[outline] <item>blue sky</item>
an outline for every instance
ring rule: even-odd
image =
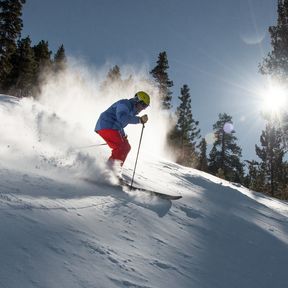
[[[168,72],[170,79],[174,81],[173,94],[173,103],[176,108],[180,89],[185,84],[189,85],[192,98],[192,111],[195,119],[200,122],[202,137],[212,131],[212,125],[217,121],[219,113],[225,112],[232,116],[237,137],[242,148],[244,159],[256,158],[254,146],[258,143],[264,123],[260,115],[261,100],[255,93],[265,85],[265,78],[258,73],[258,65],[271,49],[268,27],[276,24],[277,0],[212,0],[208,1],[198,0],[84,0],[30,0],[24,5],[23,14],[24,27],[22,33],[23,38],[29,34],[34,44],[41,40],[48,40],[50,48],[54,53],[63,42],[67,54],[83,58],[91,65],[102,66],[109,60],[118,65],[129,64],[141,66],[147,62],[151,69],[155,66],[159,52],[167,51],[170,68]],[[131,96],[123,94],[124,98]]]

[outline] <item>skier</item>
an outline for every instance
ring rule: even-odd
[[[150,103],[150,97],[147,93],[143,91],[138,91],[133,98],[129,99],[123,99],[116,102],[109,107],[106,111],[102,112],[96,124],[95,131],[97,133],[105,140],[108,145],[112,150],[111,155],[107,163],[109,168],[112,170],[117,162],[122,166],[131,148],[126,136],[124,129],[128,124],[136,124],[141,123],[144,125],[148,120],[147,114],[140,117],[137,116],[140,112],[148,107]]]

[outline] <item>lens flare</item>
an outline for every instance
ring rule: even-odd
[[[224,132],[227,133],[231,133],[234,129],[234,127],[232,123],[228,122],[226,122],[223,127]]]

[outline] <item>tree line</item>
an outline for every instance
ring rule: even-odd
[[[233,125],[232,117],[226,113],[220,113],[219,118],[213,126],[214,135],[214,139],[211,151],[207,154],[207,140],[201,136],[201,131],[199,122],[194,118],[192,110],[192,100],[189,86],[185,83],[180,89],[180,94],[178,97],[178,105],[174,113],[172,111],[172,94],[171,89],[174,83],[169,79],[168,72],[169,68],[167,54],[165,51],[159,54],[156,67],[150,71],[151,75],[158,87],[162,105],[162,109],[170,111],[171,123],[175,123],[172,128],[167,138],[167,142],[174,152],[176,156],[176,162],[182,165],[195,168],[212,174],[227,180],[239,183],[244,183],[245,178],[244,171],[244,165],[241,161],[241,149],[237,144],[237,139]]]
[[[152,82],[158,89],[159,99],[163,110],[167,111],[169,119],[173,123],[172,128],[167,137],[167,142],[176,155],[177,163],[207,172],[221,178],[241,184],[256,191],[262,192],[283,199],[288,199],[288,165],[287,161],[288,125],[288,115],[284,114],[276,117],[268,114],[263,115],[266,121],[266,126],[259,137],[261,145],[255,145],[255,150],[258,160],[242,160],[242,149],[237,143],[236,131],[234,129],[232,116],[227,113],[220,113],[213,126],[213,132],[214,140],[210,151],[207,151],[208,147],[207,140],[201,134],[200,123],[194,118],[192,110],[192,98],[188,84],[183,84],[177,96],[178,107],[172,107],[172,101],[173,95],[172,91],[173,83],[168,74],[169,66],[168,57],[166,51],[161,51],[158,56],[155,66],[150,72]],[[50,73],[58,73],[66,67],[66,59],[64,45],[60,46],[53,57],[48,45],[48,41],[42,40],[32,47],[30,37],[21,38],[21,31],[23,27],[22,18],[22,7],[26,0],[0,0],[0,93],[5,93],[19,97],[32,96],[36,97],[39,93],[45,74]],[[269,76],[287,85],[288,67],[288,0],[278,0],[278,14],[277,25],[269,27],[272,49],[259,65],[259,73]],[[120,66],[116,65],[108,73],[106,79],[102,84],[102,89],[109,89],[111,83],[120,83],[124,87],[132,81],[132,75],[128,79],[122,80]]]
[[[66,67],[66,59],[65,50],[63,44],[62,44],[53,56],[49,48],[48,41],[42,40],[37,44],[33,46],[30,37],[21,38],[21,32],[23,27],[23,23],[21,18],[23,5],[25,4],[26,0],[1,0],[0,3],[0,86],[0,93],[7,93],[19,97],[32,96],[36,97],[39,93],[41,85],[44,79],[44,75],[48,73],[57,73]]]

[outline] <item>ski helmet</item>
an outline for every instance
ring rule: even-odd
[[[147,93],[143,91],[140,91],[135,94],[135,98],[136,98],[138,102],[142,102],[144,105],[149,106],[150,102],[150,97]]]

